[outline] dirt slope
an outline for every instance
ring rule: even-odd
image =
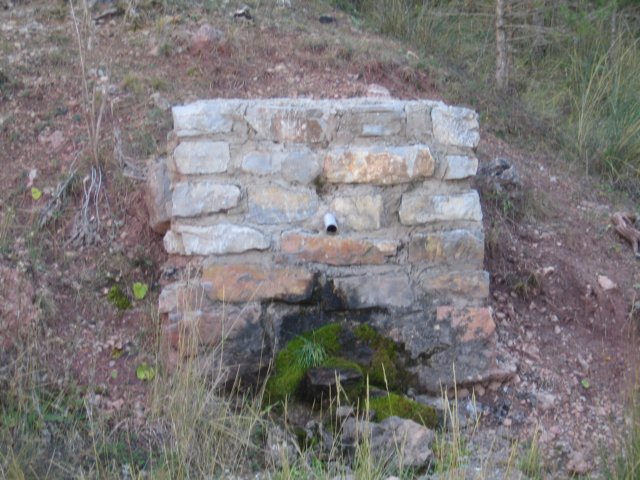
[[[155,326],[153,313],[163,255],[160,238],[147,228],[139,177],[146,159],[165,153],[166,136],[172,125],[168,106],[200,98],[306,96],[329,99],[364,95],[371,84],[384,85],[395,98],[439,98],[436,75],[425,67],[428,63],[402,45],[369,34],[346,15],[311,2],[297,2],[294,8],[276,8],[263,2],[252,11],[253,20],[233,19],[234,4],[210,11],[200,8],[170,11],[139,9],[105,16],[99,24],[79,22],[89,89],[105,90],[99,142],[100,160],[105,177],[87,216],[100,240],[88,246],[68,241],[81,220],[84,192],[90,185],[92,163],[85,119],[81,60],[73,25],[66,2],[25,1],[0,11],[0,272],[17,272],[20,281],[27,281],[42,312],[37,328],[51,373],[62,382],[72,376],[82,383],[100,386],[104,408],[142,410],[147,387],[136,378],[135,369],[142,361],[153,361]],[[610,214],[631,207],[563,162],[517,150],[490,135],[490,125],[485,125],[478,155],[483,165],[497,157],[506,157],[520,173],[522,198],[516,201],[482,187],[487,241],[486,268],[492,273],[492,305],[495,311],[502,344],[520,365],[518,377],[508,388],[475,392],[481,402],[501,413],[487,416],[487,426],[499,424],[510,428],[505,435],[529,439],[537,429],[545,454],[560,466],[572,461],[576,470],[596,467],[601,447],[616,443],[630,382],[634,381],[635,324],[639,318],[632,307],[640,293],[640,270],[630,248],[610,227]],[[106,293],[115,283],[127,291],[135,280],[150,284],[151,294],[121,313],[108,302]],[[51,219],[39,229],[40,213],[57,196],[55,188],[76,170],[78,178],[59,203],[53,203]],[[205,22],[216,30],[210,40],[194,43],[193,36]],[[617,285],[606,292],[597,280],[603,274]],[[112,6],[110,1],[98,3],[91,14],[96,17]],[[4,288],[19,284],[14,273],[3,275]],[[331,23],[320,23],[320,15],[331,15]],[[95,95],[98,110],[102,96]]]

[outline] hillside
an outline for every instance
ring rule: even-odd
[[[387,90],[392,97],[406,99],[438,98],[455,105],[468,96],[446,96],[447,69],[402,43],[372,33],[363,22],[324,2],[294,1],[292,6],[278,6],[276,0],[250,3],[250,19],[236,15],[241,2],[177,2],[169,7],[159,2],[97,2],[88,10],[62,2],[27,0],[4,3],[0,16],[0,290],[0,478],[129,478],[157,460],[165,479],[191,476],[170,463],[187,457],[166,450],[170,429],[155,415],[164,398],[139,368],[143,363],[156,369],[158,334],[156,307],[161,279],[168,274],[161,236],[149,229],[144,194],[146,160],[167,155],[167,135],[173,126],[170,107],[203,98],[259,98],[284,97],[349,98]],[[497,188],[494,178],[479,175],[476,182],[483,204],[485,235],[485,269],[491,273],[491,299],[501,346],[518,365],[518,376],[505,388],[475,390],[474,397],[485,413],[475,432],[467,428],[467,461],[469,478],[499,478],[506,470],[516,478],[523,472],[535,478],[556,478],[573,474],[605,477],[603,468],[622,448],[636,384],[637,348],[636,330],[640,315],[640,270],[631,248],[611,227],[612,213],[637,210],[637,205],[604,182],[538,145],[520,142],[515,146],[500,138],[481,109],[480,171],[503,157],[518,175]],[[245,456],[212,463],[224,477],[226,468],[244,476],[264,468],[245,447]],[[114,285],[133,303],[121,311],[114,304]],[[298,475],[281,467],[276,478],[317,478],[303,471]],[[131,289],[136,281],[149,287],[138,299]],[[535,452],[534,466],[521,466],[527,453]],[[460,391],[457,398],[464,403],[472,392]]]

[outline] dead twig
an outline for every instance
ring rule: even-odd
[[[640,258],[640,231],[635,228],[636,215],[628,212],[617,212],[612,215],[612,222],[615,228],[616,232],[630,243],[636,258]]]

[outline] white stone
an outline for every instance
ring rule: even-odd
[[[253,228],[231,224],[219,224],[211,226],[178,225],[173,228],[181,235],[185,255],[203,255],[239,253],[251,250],[264,250],[269,248],[271,242],[263,233]]]
[[[344,197],[339,197],[334,200],[331,205],[332,212],[337,216],[339,223],[339,229],[352,230],[358,231],[371,230],[378,230],[381,226],[381,218],[383,206],[382,197],[379,195],[360,195],[362,196]]]
[[[479,142],[479,128],[478,115],[475,111],[461,107],[448,106],[444,104],[440,104],[431,110],[432,123],[435,139],[440,143],[447,145],[474,148],[476,148]]]
[[[227,170],[230,159],[229,143],[224,142],[220,142],[205,140],[199,141],[189,141],[180,143],[174,151],[174,161],[178,172],[182,174],[204,174],[221,173]]]
[[[482,221],[482,212],[479,197],[477,191],[472,191],[460,194],[442,195],[430,195],[426,192],[417,190],[403,195],[399,212],[400,220],[403,225],[411,225],[441,221],[453,221],[457,220]]]
[[[202,100],[183,106],[174,106],[172,110],[173,116],[174,130],[178,137],[182,137],[195,136],[209,134],[223,134],[232,132],[234,121],[234,116],[241,115],[244,108],[245,102],[238,100]]]
[[[163,245],[167,253],[172,254],[177,254],[181,255],[185,253],[184,248],[181,237],[171,230],[168,230],[163,238]]]
[[[224,211],[237,206],[240,198],[241,193],[240,188],[235,185],[220,184],[215,182],[207,181],[199,182],[180,182],[175,185],[172,196],[172,212],[174,216],[181,217],[188,217],[217,212]]]
[[[467,178],[475,175],[478,167],[478,162],[477,158],[463,155],[448,155],[446,158],[446,169],[443,176],[444,180],[455,180]]]

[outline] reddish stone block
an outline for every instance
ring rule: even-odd
[[[206,285],[206,294],[209,299],[218,301],[237,302],[258,301],[268,299],[273,299],[294,302],[302,301],[308,299],[311,295],[315,278],[314,274],[303,269],[291,268],[277,268],[254,264],[236,264],[232,265],[215,265],[204,268],[201,281]]]
[[[496,328],[491,309],[486,307],[478,308],[467,308],[457,309],[451,306],[441,306],[437,307],[436,316],[438,322],[449,321],[451,325],[458,333],[458,341],[465,342],[490,338],[495,332]]]
[[[388,249],[388,242],[384,242],[379,245],[374,241],[368,240],[331,236],[291,233],[282,235],[281,246],[281,255],[278,261],[301,262],[311,262],[337,265],[384,264],[387,256],[395,255],[395,249]]]

